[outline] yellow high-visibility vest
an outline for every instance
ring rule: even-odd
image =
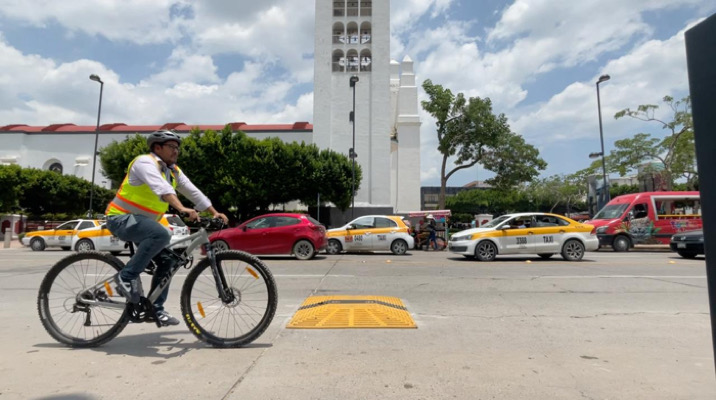
[[[127,173],[121,185],[114,198],[109,204],[105,212],[107,216],[115,215],[132,214],[142,215],[159,221],[163,215],[168,210],[169,204],[156,195],[146,183],[136,186],[129,184],[129,172],[133,164],[141,156],[137,156],[130,164],[127,170]],[[175,168],[170,170],[172,188],[176,189],[177,183],[177,178],[181,171],[177,165]],[[158,161],[151,155],[161,175],[162,169]]]

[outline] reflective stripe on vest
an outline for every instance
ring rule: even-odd
[[[127,174],[122,183],[114,198],[109,204],[105,213],[108,216],[114,215],[133,214],[142,215],[159,221],[168,209],[169,204],[163,201],[160,197],[156,195],[146,183],[136,186],[129,185],[129,172],[134,163],[139,157],[136,157],[129,165]],[[180,170],[176,166],[176,172],[171,169],[171,183],[173,188],[176,189],[177,176]],[[156,163],[161,175],[164,176],[159,162],[152,155],[151,157]]]

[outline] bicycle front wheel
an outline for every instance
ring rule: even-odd
[[[265,264],[256,257],[241,251],[224,251],[215,253],[218,270],[222,271],[232,298],[231,302],[226,302],[219,296],[209,259],[203,259],[189,273],[182,289],[181,298],[182,315],[191,332],[198,338],[216,347],[239,347],[250,343],[259,337],[269,326],[274,316],[277,305],[277,290],[273,276]]]
[[[110,340],[120,333],[128,323],[128,312],[125,299],[114,290],[111,278],[124,267],[122,262],[110,255],[92,251],[72,254],[58,261],[47,273],[41,284],[37,301],[38,312],[42,323],[47,332],[58,342],[74,347],[93,347],[98,346]]]

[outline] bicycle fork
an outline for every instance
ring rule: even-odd
[[[223,303],[228,304],[235,300],[235,295],[229,286],[222,268],[219,267],[216,261],[216,257],[215,252],[212,246],[207,246],[207,258],[209,259],[211,268],[215,281],[217,292]]]

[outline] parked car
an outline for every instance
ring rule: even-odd
[[[30,246],[33,251],[41,251],[48,247],[59,247],[63,250],[70,250],[72,247],[72,241],[76,234],[80,231],[97,227],[101,224],[101,220],[79,219],[75,219],[64,223],[58,226],[54,229],[42,230],[27,233],[21,240],[22,244],[26,246]]]
[[[592,251],[597,249],[599,245],[595,229],[592,225],[580,223],[560,215],[543,213],[518,213],[504,215],[491,221],[480,227],[461,231],[453,234],[449,243],[449,251],[482,261],[493,261],[497,255],[508,254],[537,254],[546,260],[559,252],[566,261],[578,261],[582,259],[585,251]]]
[[[328,241],[327,254],[337,254],[343,251],[350,252],[359,251],[390,251],[397,255],[402,255],[414,247],[414,239],[411,235],[409,224],[405,222],[401,216],[377,215],[371,215],[358,218],[339,228],[329,229],[327,233]]]
[[[108,251],[115,255],[119,254],[127,248],[126,243],[115,236],[106,228],[106,224],[102,223],[101,225],[78,232],[74,237],[71,244],[71,248],[77,251],[90,251],[94,250],[103,251]],[[170,243],[173,244],[189,236],[189,229],[180,217],[174,214],[165,214],[159,222],[171,232],[171,239]]]
[[[704,237],[703,230],[696,230],[698,231],[682,232],[671,236],[670,245],[671,250],[678,253],[682,258],[694,258],[698,255],[705,254],[704,245]]]
[[[233,249],[245,251],[254,255],[294,255],[297,259],[306,260],[313,258],[317,252],[322,251],[326,246],[326,228],[309,215],[292,213],[273,213],[259,216],[242,223],[238,227],[221,230],[210,235],[210,242],[218,251]]]

